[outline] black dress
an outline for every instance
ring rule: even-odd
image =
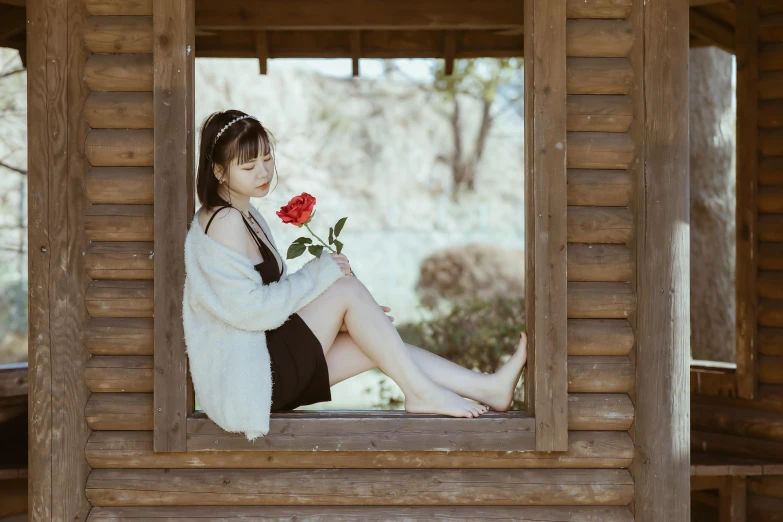
[[[271,412],[294,409],[299,406],[332,400],[331,396],[328,369],[321,342],[298,313],[293,313],[281,327],[266,332],[267,347],[269,352],[273,384]],[[243,215],[243,220],[259,248],[263,261],[253,266],[260,273],[264,285],[279,281],[283,273],[274,253],[256,234]],[[218,211],[230,205],[224,205],[214,212],[205,229],[205,234]]]

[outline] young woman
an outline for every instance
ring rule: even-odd
[[[330,386],[377,366],[394,380],[405,394],[405,408],[408,412],[441,414],[458,417],[476,417],[489,410],[507,411],[526,358],[526,336],[522,333],[517,351],[497,373],[487,374],[471,371],[425,350],[402,341],[385,306],[380,306],[365,286],[350,273],[349,259],[324,249],[320,257],[309,260],[303,268],[290,275],[265,220],[250,203],[250,198],[266,197],[276,168],[272,137],[257,118],[236,110],[212,113],[202,124],[196,189],[201,206],[192,223],[186,243],[186,280],[183,313],[186,341],[197,400],[209,417],[231,431],[247,431],[249,436],[268,432],[268,413],[331,399]],[[254,405],[244,404],[242,412],[227,413],[232,402],[246,402],[272,394]]]

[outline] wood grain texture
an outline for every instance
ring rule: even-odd
[[[569,243],[568,248],[568,281],[588,281],[597,282],[601,281],[616,282],[631,281],[634,261],[630,249],[624,245],[588,244],[579,244]]]
[[[152,8],[153,0],[84,0],[84,4],[89,14],[106,16],[115,15],[138,16],[152,16]]]
[[[613,468],[617,469],[627,467],[633,455],[632,441],[624,431],[569,431],[569,446],[566,452],[460,451],[321,451],[266,451],[245,451],[173,452],[157,453],[153,451],[153,431],[94,431],[85,449],[85,455],[92,468],[289,468],[305,469],[318,468],[520,468],[577,468],[582,469]]]
[[[568,319],[568,355],[607,355],[615,356],[628,355],[632,350],[634,342],[634,336],[629,322],[624,319]]]
[[[153,94],[149,92],[93,92],[88,96],[85,106],[85,117],[92,128],[128,128],[133,129],[153,127]]]
[[[88,87],[93,91],[153,91],[153,68],[152,55],[146,54],[93,54],[87,61],[85,68],[85,76]]]
[[[524,4],[525,18],[525,97],[526,191],[528,270],[526,290],[528,337],[530,345],[530,369],[527,384],[527,403],[536,420],[536,450],[541,451],[561,451],[567,448],[568,415],[567,408],[567,263],[566,250],[567,236],[566,213],[567,204],[566,147],[567,116],[566,101],[566,1],[526,0]]]
[[[567,201],[569,206],[612,206],[625,207],[630,203],[632,190],[632,180],[628,171],[620,170],[567,169]]]
[[[471,506],[467,507],[451,506],[430,507],[426,506],[405,507],[361,506],[297,506],[293,507],[279,506],[219,506],[123,507],[99,507],[92,508],[87,522],[102,522],[166,520],[172,522],[183,520],[215,520],[226,521],[267,522],[285,520],[338,520],[346,522],[449,522],[455,520],[463,520],[537,522],[545,521],[550,522],[632,522],[633,518],[628,507],[578,506],[559,507],[555,506],[538,507],[530,506]]]
[[[593,94],[627,94],[630,90],[633,77],[633,71],[627,58],[582,58],[572,57],[567,59],[566,78],[566,86],[568,95]]]
[[[149,318],[91,318],[87,325],[85,332],[85,343],[87,351],[93,355],[153,355],[153,320]]]
[[[619,282],[568,282],[568,319],[616,319],[629,317],[633,311],[635,306],[634,294],[630,284]]]
[[[152,17],[148,16],[94,16],[87,19],[84,29],[84,37],[87,48],[94,53],[129,53],[152,54],[153,44]]]
[[[630,242],[634,233],[634,222],[632,213],[626,208],[614,207],[597,207],[567,206],[567,230],[569,243],[603,243],[626,244]]]
[[[688,108],[688,5],[678,0],[663,0],[656,2],[636,1],[630,18],[641,44],[630,56],[639,74],[634,102],[640,106],[638,127],[632,133],[635,145],[641,148],[636,175],[636,195],[634,203],[636,222],[636,302],[635,317],[636,349],[634,354],[636,369],[634,397],[635,418],[632,434],[636,449],[633,467],[635,486],[633,511],[638,522],[678,522],[688,519],[690,510],[689,475],[689,365],[690,361],[689,236],[689,148],[687,112]]]
[[[626,505],[633,499],[633,482],[628,470],[528,470],[508,469],[500,470],[470,469],[466,470],[384,469],[241,470],[143,469],[125,470],[97,469],[91,471],[86,488],[87,499],[95,506],[238,505],[402,505],[578,505],[588,498],[592,505]]]
[[[185,276],[184,245],[190,222],[195,210],[194,186],[195,72],[195,6],[192,0],[160,0],[153,3],[153,28],[155,45],[154,108],[154,203],[154,253],[154,334],[155,338],[154,409],[155,451],[186,451],[186,419],[194,406],[193,392],[188,379],[188,367],[182,319],[182,305]]]
[[[153,169],[149,167],[91,167],[87,173],[85,180],[85,188],[89,201],[93,204],[121,204],[128,205],[135,204],[152,205],[154,201],[153,179]]]
[[[86,210],[85,227],[88,238],[92,241],[117,241],[152,242],[154,233],[154,218],[152,205],[92,205]]]
[[[88,274],[92,279],[111,280],[132,280],[137,279],[150,280],[154,277],[153,262],[153,247],[151,242],[92,242],[87,248],[85,255],[85,266]]]

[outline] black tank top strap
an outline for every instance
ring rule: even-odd
[[[224,205],[218,208],[213,214],[210,218],[205,228],[205,234],[207,233],[212,221],[216,216],[221,209],[229,207],[233,207],[229,203],[228,205]]]

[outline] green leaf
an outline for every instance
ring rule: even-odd
[[[329,239],[328,237],[329,244],[333,244],[333,229],[331,226],[329,229]]]
[[[300,237],[295,240],[294,241],[295,244],[307,244],[312,243],[312,239],[307,237]]]
[[[287,253],[287,259],[292,259],[297,257],[303,254],[306,249],[305,245],[298,243],[294,243],[289,246]]]
[[[340,254],[343,247],[343,243],[336,239],[334,241],[335,246],[336,244],[337,246],[337,253]]]
[[[309,252],[316,257],[320,257],[322,251],[324,247],[323,245],[312,245],[308,247]]]
[[[347,217],[342,217],[337,223],[335,227],[335,236],[339,236],[340,233],[347,219]]]

